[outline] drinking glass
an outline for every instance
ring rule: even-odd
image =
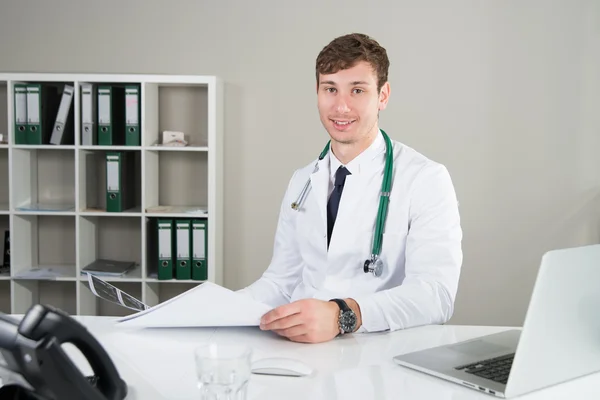
[[[208,343],[195,348],[194,352],[198,382],[198,386],[201,394],[200,399],[205,400],[245,400],[247,395],[247,387],[251,372],[251,359],[252,351],[250,347],[243,345]]]

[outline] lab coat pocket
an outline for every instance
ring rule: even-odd
[[[307,226],[300,225],[297,230],[297,236],[298,246],[301,255],[307,264],[312,265],[319,259],[321,253],[326,252],[326,238],[318,229]]]

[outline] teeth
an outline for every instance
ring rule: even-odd
[[[336,124],[341,125],[348,125],[348,124],[352,122],[350,121],[344,121],[346,122],[338,121],[334,121]]]

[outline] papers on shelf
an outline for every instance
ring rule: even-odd
[[[13,278],[17,279],[28,280],[56,280],[57,278],[74,277],[75,275],[75,266],[65,265],[45,265],[19,271],[14,274]]]
[[[169,300],[143,311],[118,319],[118,324],[125,326],[148,327],[209,327],[232,326],[259,326],[260,318],[272,308],[262,303],[255,301],[247,296],[222,287],[211,282],[205,282]]]
[[[156,206],[154,207],[145,208],[147,213],[181,213],[197,215],[201,215],[205,216],[208,215],[208,211],[207,207],[199,206]]]
[[[70,204],[64,203],[66,204],[58,203],[57,204],[51,203],[32,203],[34,204],[28,203],[30,204],[25,204],[16,208],[19,211],[35,211],[58,212],[75,211],[75,204]]]

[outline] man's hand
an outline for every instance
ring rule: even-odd
[[[271,330],[295,342],[312,343],[326,342],[336,337],[339,333],[338,319],[339,315],[339,308],[335,302],[325,301],[314,299],[305,299],[281,306],[265,314],[261,319],[260,328],[263,330]],[[360,311],[357,304],[351,299],[347,299],[348,303],[357,314],[358,320],[357,329],[360,325]]]

